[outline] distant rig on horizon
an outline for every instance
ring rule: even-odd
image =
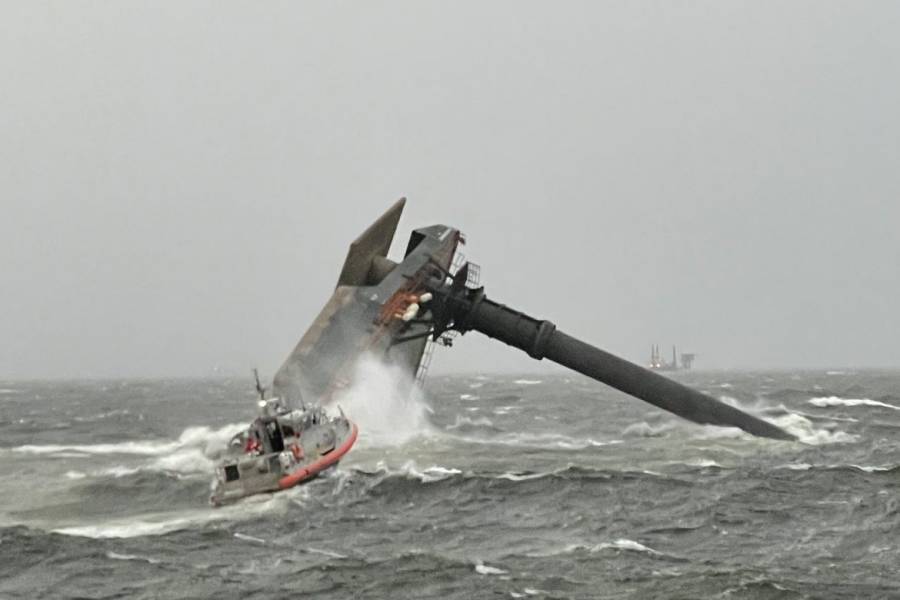
[[[682,353],[680,356],[680,365],[677,359],[677,353],[676,348],[673,344],[672,351],[672,358],[671,362],[666,362],[662,357],[658,345],[651,345],[651,356],[648,368],[657,371],[667,371],[690,370],[696,357],[696,353]]]

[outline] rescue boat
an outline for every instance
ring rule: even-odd
[[[224,456],[216,466],[210,501],[213,505],[218,506],[252,495],[284,490],[313,479],[325,470],[335,466],[352,447],[357,439],[358,427],[343,415],[331,416],[319,406],[291,410],[277,398],[259,399],[259,416],[244,430],[233,437]]]

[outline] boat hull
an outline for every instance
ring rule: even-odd
[[[227,457],[217,468],[210,498],[211,505],[218,506],[232,502],[248,496],[285,490],[313,479],[324,471],[335,466],[352,448],[358,438],[358,427],[344,418],[330,422],[320,423],[294,438],[289,438],[279,452],[249,453],[245,452]]]

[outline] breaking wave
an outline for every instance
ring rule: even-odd
[[[24,445],[11,448],[12,452],[27,454],[46,455],[64,455],[68,457],[75,455],[126,455],[149,456],[165,456],[186,448],[202,449],[205,454],[214,455],[224,448],[230,438],[243,429],[246,425],[232,424],[215,429],[204,426],[195,426],[186,428],[177,440],[147,440],[92,444],[62,444]]]
[[[483,562],[479,561],[474,565],[475,572],[482,575],[502,575],[509,572],[499,568],[486,565]]]
[[[632,424],[628,426],[622,431],[622,435],[628,437],[661,437],[676,426],[672,423],[665,423],[655,426],[651,425],[645,421]]]
[[[63,474],[66,479],[76,481],[87,479],[107,478],[120,479],[143,473],[160,473],[180,479],[197,475],[211,476],[215,462],[221,455],[232,436],[243,429],[245,425],[234,424],[215,429],[202,426],[190,427],[184,430],[177,440],[135,440],[116,443],[27,445],[11,448],[10,452],[49,457],[55,459],[69,459],[96,460],[101,456],[108,460],[89,470],[80,465],[78,469],[70,469]],[[109,464],[109,459],[117,457],[122,461],[118,464]]]
[[[735,402],[735,406],[750,413],[766,413],[765,420],[769,421],[795,436],[801,442],[812,445],[819,445],[856,442],[859,436],[838,430],[832,427],[817,427],[812,420],[820,420],[818,417],[788,410],[784,405],[766,408],[758,406],[749,411]],[[690,428],[691,438],[703,440],[728,439],[739,439],[755,440],[754,436],[736,427],[727,427],[708,425],[695,425]],[[626,437],[666,437],[674,431],[686,431],[681,422],[665,422],[658,425],[652,425],[646,422],[640,422],[627,426],[621,434]],[[851,419],[829,419],[829,421],[856,422]]]
[[[775,468],[780,469],[798,471],[853,471],[861,473],[873,474],[886,473],[894,473],[900,470],[900,465],[869,465],[847,464],[837,464],[815,465],[808,463],[788,463]]]
[[[235,504],[217,508],[192,509],[179,511],[131,516],[118,519],[107,519],[100,523],[71,526],[54,529],[53,532],[65,535],[98,539],[119,538],[129,538],[161,535],[176,531],[201,527],[218,522],[246,520],[273,513],[284,512],[298,497],[302,497],[307,492],[301,488],[295,488],[277,494],[261,495],[247,498]]]
[[[789,413],[782,416],[770,419],[777,425],[798,438],[801,442],[811,445],[823,445],[841,443],[851,443],[857,441],[859,436],[841,431],[816,427],[810,419],[795,413]]]
[[[549,480],[556,483],[545,484],[554,487],[561,482],[571,482],[578,485],[589,482],[634,481],[638,480],[679,483],[680,479],[649,471],[602,469],[589,468],[573,465],[550,471],[514,471],[498,473],[465,471],[456,468],[433,465],[426,468],[419,467],[414,461],[408,461],[400,467],[390,467],[380,461],[374,469],[357,466],[352,468],[349,477],[366,479],[370,480],[369,486],[389,489],[403,482],[413,481],[426,485],[449,481],[452,485],[457,486],[464,482],[472,485],[493,487],[499,482],[507,482],[512,485],[527,484],[540,480]],[[402,497],[407,500],[411,488],[406,485],[401,485]]]
[[[866,406],[885,408],[895,410],[900,410],[900,406],[895,405],[875,400],[867,399],[850,399],[833,396],[828,397],[819,397],[810,399],[807,403],[821,408],[839,406],[853,407]]]
[[[582,450],[624,443],[623,440],[616,439],[604,441],[591,438],[576,438],[556,433],[505,433],[487,438],[468,435],[457,435],[451,436],[457,440],[477,444],[509,446],[533,449],[556,450]],[[502,430],[495,428],[498,432]]]
[[[430,410],[425,402],[420,389],[412,382],[408,373],[398,366],[385,364],[372,356],[359,361],[353,381],[353,385],[336,398],[336,402],[359,427],[359,446],[364,447],[388,447],[401,445],[415,438],[431,434],[434,430],[427,416]]]
[[[543,558],[582,552],[594,553],[611,550],[641,553],[655,557],[662,557],[667,555],[652,548],[633,540],[622,538],[609,542],[604,542],[596,544],[575,543],[556,549],[545,551],[526,554],[530,557]]]
[[[454,476],[462,474],[462,471],[458,469],[433,465],[424,469],[417,466],[415,461],[410,460],[397,469],[393,469],[387,466],[384,461],[379,461],[373,470],[368,470],[362,467],[354,467],[352,471],[368,476],[381,475],[389,477],[398,477],[410,479],[416,479],[424,483],[430,483],[447,479]]]
[[[122,554],[110,551],[106,553],[106,557],[112,560],[135,561],[146,562],[150,564],[160,564],[160,560],[142,556],[129,554]]]
[[[696,458],[685,462],[676,462],[672,464],[682,464],[689,467],[708,468],[715,468],[720,469],[724,468],[721,464],[711,459],[700,458]]]
[[[487,429],[491,431],[499,431],[490,419],[486,417],[471,418],[465,416],[457,415],[454,423],[444,427],[444,429],[449,431],[456,430],[468,430]]]

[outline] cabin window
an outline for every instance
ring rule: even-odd
[[[237,481],[240,477],[238,467],[235,463],[234,465],[226,465],[224,469],[226,482]]]

